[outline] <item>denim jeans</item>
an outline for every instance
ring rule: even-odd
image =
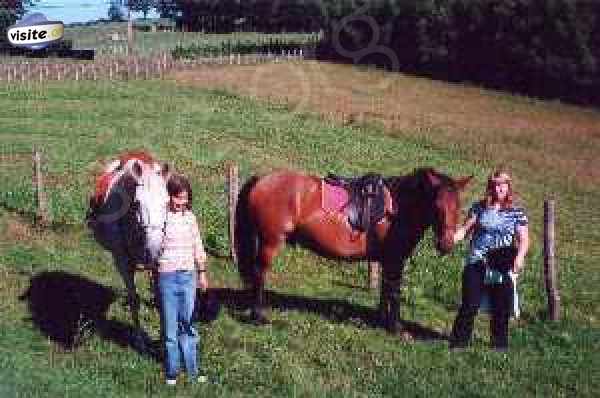
[[[188,377],[195,378],[198,373],[197,348],[199,341],[199,335],[192,325],[192,317],[196,295],[196,271],[176,271],[159,273],[158,280],[158,291],[160,299],[161,324],[165,355],[164,362],[166,379],[175,379],[179,371],[182,357]]]

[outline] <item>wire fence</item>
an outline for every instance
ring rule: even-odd
[[[0,64],[0,81],[9,82],[29,82],[36,81],[40,82],[54,80],[121,80],[163,78],[167,73],[190,69],[203,65],[252,65],[266,63],[295,62],[305,58],[305,52],[301,49],[281,51],[281,53],[251,54],[223,54],[211,57],[203,57],[191,59],[174,59],[168,52],[148,57],[107,57],[91,62],[38,62],[26,60],[10,63]]]
[[[73,215],[78,215],[83,219],[85,202],[81,196],[84,192],[78,186],[77,195],[73,192],[69,193],[70,200],[62,201],[60,193],[66,190],[68,184],[54,184],[48,165],[47,155],[34,146],[31,152],[9,150],[0,146],[0,177],[2,178],[0,186],[0,206],[12,211],[31,217],[39,226],[46,226],[56,223],[72,222]],[[558,321],[561,317],[561,302],[559,287],[558,267],[555,260],[555,200],[544,200],[544,255],[543,274],[546,290],[549,319]],[[237,260],[233,249],[235,242],[235,218],[237,202],[241,183],[239,165],[230,162],[223,176],[228,197],[226,209],[221,209],[227,214],[228,228],[227,251],[231,259]],[[381,268],[377,262],[369,261],[366,285],[371,289],[379,288],[381,281]],[[73,201],[73,196],[79,196],[83,200],[75,200],[76,207],[84,207],[75,210],[72,214],[65,214],[65,204]],[[75,170],[70,170],[71,178],[75,176]]]

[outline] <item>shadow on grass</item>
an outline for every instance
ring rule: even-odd
[[[285,311],[292,310],[316,314],[325,319],[335,322],[344,323],[363,324],[373,328],[381,327],[377,310],[372,308],[338,299],[324,299],[279,293],[266,290],[266,302],[269,307]],[[210,290],[211,300],[216,301],[221,305],[230,310],[234,318],[246,323],[251,323],[251,319],[242,313],[248,309],[250,302],[248,292],[229,288],[216,288]],[[448,336],[415,322],[405,320],[401,320],[402,332],[407,332],[414,339],[423,341],[436,340],[446,340]]]
[[[69,350],[75,349],[93,334],[97,334],[103,338],[126,348],[132,348],[140,354],[159,360],[158,342],[153,342],[149,336],[143,332],[136,335],[136,331],[131,325],[118,321],[106,319],[106,314],[112,303],[116,300],[117,296],[114,290],[84,277],[60,271],[38,273],[31,278],[29,288],[19,299],[27,300],[32,322],[45,335],[64,349]],[[140,339],[144,344],[140,345]]]

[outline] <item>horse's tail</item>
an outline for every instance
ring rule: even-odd
[[[240,191],[237,202],[235,217],[235,228],[234,232],[235,246],[234,248],[237,259],[237,266],[241,277],[246,287],[250,287],[254,284],[256,273],[257,243],[257,234],[255,229],[250,211],[249,202],[250,193],[260,178],[253,175],[249,180],[244,183]]]

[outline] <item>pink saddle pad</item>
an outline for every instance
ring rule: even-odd
[[[329,184],[323,180],[322,199],[322,206],[324,210],[331,212],[341,213],[345,213],[345,206],[347,205],[349,198],[348,192],[344,188],[337,186]]]

